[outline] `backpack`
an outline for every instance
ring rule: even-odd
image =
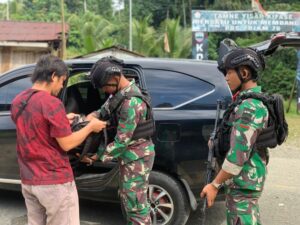
[[[224,114],[223,119],[217,131],[216,138],[214,142],[216,147],[215,150],[217,158],[224,160],[225,157],[230,148],[230,140],[231,126],[228,124],[229,118],[235,107],[241,104],[243,100],[250,98],[256,99],[262,101],[267,108],[269,113],[268,123],[267,127],[262,130],[259,134],[255,143],[255,147],[258,151],[263,150],[267,148],[274,148],[278,145],[280,145],[287,139],[288,133],[288,125],[285,118],[284,108],[283,104],[283,100],[281,96],[277,94],[270,95],[261,93],[247,93],[238,97],[228,108]]]

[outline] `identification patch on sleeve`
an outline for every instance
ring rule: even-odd
[[[245,108],[241,116],[241,120],[242,124],[247,124],[251,122],[253,117],[253,115],[255,112],[254,110],[250,109],[247,108],[246,110]]]
[[[249,129],[251,127],[249,126],[244,124],[240,124],[240,127],[244,129]]]

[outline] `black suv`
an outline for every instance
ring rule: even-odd
[[[222,74],[218,71],[216,62],[202,62],[189,60],[152,59],[138,58],[125,61],[124,73],[127,78],[134,79],[140,87],[148,91],[151,95],[156,125],[156,131],[153,137],[155,144],[156,156],[153,171],[150,176],[149,195],[153,224],[183,225],[187,221],[191,209],[196,210],[200,191],[203,187],[206,173],[207,145],[208,139],[213,128],[216,111],[216,103],[218,99],[222,100],[225,106],[231,102],[231,94]],[[10,105],[13,98],[21,91],[31,86],[29,75],[34,71],[34,65],[29,65],[3,74],[0,79],[0,188],[13,189],[20,189],[19,171],[16,154],[16,136],[15,127],[10,117]],[[67,112],[73,112],[83,114],[87,114],[100,108],[108,96],[94,89],[87,77],[88,73],[95,61],[89,60],[72,60],[66,62],[70,69],[70,77],[59,97],[65,104]],[[98,162],[91,166],[81,165],[73,168],[80,197],[103,201],[118,201],[118,168],[113,160],[111,163],[105,164]],[[286,43],[286,37],[281,42],[276,39],[265,43],[260,50],[270,54],[279,44]]]

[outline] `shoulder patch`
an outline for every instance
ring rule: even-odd
[[[249,126],[244,124],[240,124],[240,127],[244,129],[248,129],[247,130],[251,127]]]
[[[251,112],[246,110],[242,113],[241,118],[241,122],[247,124],[251,122],[252,120],[252,118],[253,112]]]

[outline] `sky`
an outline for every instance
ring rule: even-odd
[[[115,11],[116,9],[116,11],[124,9],[124,0],[112,0],[112,4]]]

